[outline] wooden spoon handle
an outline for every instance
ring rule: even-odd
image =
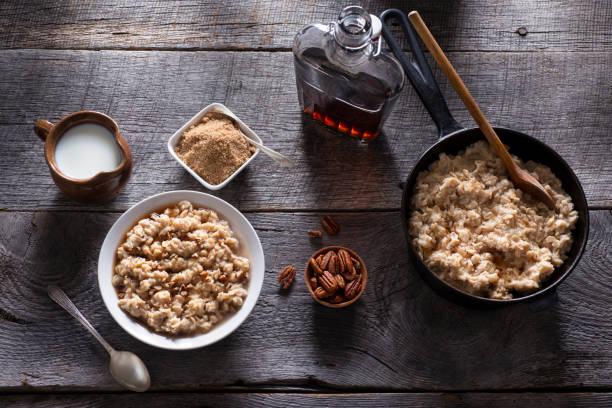
[[[509,171],[515,168],[516,164],[499,138],[465,85],[444,53],[417,11],[413,11],[409,13],[408,18],[413,25],[423,42],[431,53],[454,88],[492,147],[502,160]]]

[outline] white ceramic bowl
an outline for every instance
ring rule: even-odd
[[[193,125],[199,122],[203,116],[210,112],[218,112],[226,115],[234,119],[237,124],[244,135],[261,144],[263,144],[262,140],[254,132],[226,107],[219,103],[213,103],[202,110],[192,118],[172,135],[168,142],[168,149],[173,158],[178,162],[197,180],[208,189],[213,190],[218,190],[222,188],[226,185],[250,163],[259,153],[258,147],[251,157],[229,177],[219,184],[215,185],[209,184],[203,179],[191,168],[179,158],[174,149],[184,131]]]
[[[222,339],[239,327],[253,309],[259,296],[264,277],[265,263],[262,246],[255,231],[247,219],[236,209],[226,202],[209,194],[193,191],[180,190],[163,193],[150,197],[134,205],[128,210],[113,224],[104,241],[100,253],[98,265],[98,282],[103,300],[110,313],[119,325],[130,334],[141,341],[150,345],[166,349],[179,350],[191,349],[206,346]],[[133,319],[119,308],[117,293],[111,282],[115,255],[115,251],[124,235],[137,221],[155,210],[177,203],[182,200],[188,200],[197,206],[209,208],[218,212],[220,217],[228,221],[251,263],[247,297],[239,311],[207,333],[188,337],[168,337],[155,333]]]

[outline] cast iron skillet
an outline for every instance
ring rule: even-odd
[[[418,174],[439,158],[440,153],[456,154],[478,140],[484,140],[484,136],[478,128],[466,129],[459,125],[451,115],[418,43],[416,34],[403,12],[391,8],[381,14],[383,36],[395,55],[402,65],[406,74],[439,130],[439,140],[423,154],[411,172],[404,186],[402,202],[402,221],[408,244],[409,256],[424,280],[438,293],[455,302],[469,306],[484,308],[497,307],[527,301],[533,311],[542,310],[552,305],[556,300],[556,288],[571,272],[578,262],[584,250],[588,236],[589,216],[586,199],[580,183],[574,173],[562,157],[544,143],[528,135],[505,128],[495,127],[495,130],[504,144],[508,146],[510,153],[516,155],[525,161],[532,160],[550,167],[553,172],[562,182],[563,188],[571,197],[579,217],[573,232],[573,244],[563,265],[555,270],[553,274],[536,292],[523,296],[517,295],[511,300],[500,300],[481,297],[464,292],[448,284],[427,268],[415,251],[408,230],[408,222],[411,196]],[[394,17],[400,24],[409,43],[415,62],[411,62],[391,34],[385,23]]]

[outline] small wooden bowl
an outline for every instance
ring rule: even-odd
[[[365,263],[359,255],[350,249],[342,246],[330,246],[319,249],[309,259],[306,265],[304,276],[304,279],[309,292],[315,301],[324,306],[332,308],[342,308],[350,305],[360,298],[366,286],[367,280],[367,269]],[[361,289],[357,295],[352,299],[348,301],[340,303],[331,303],[316,297],[309,281],[310,259],[315,258],[321,254],[332,250],[337,251],[341,249],[344,249],[354,258],[359,261],[361,265],[362,285]]]

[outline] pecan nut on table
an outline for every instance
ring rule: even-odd
[[[281,271],[277,279],[277,280],[281,285],[282,289],[288,289],[292,284],[294,280],[296,273],[296,268],[291,265],[288,265]]]

